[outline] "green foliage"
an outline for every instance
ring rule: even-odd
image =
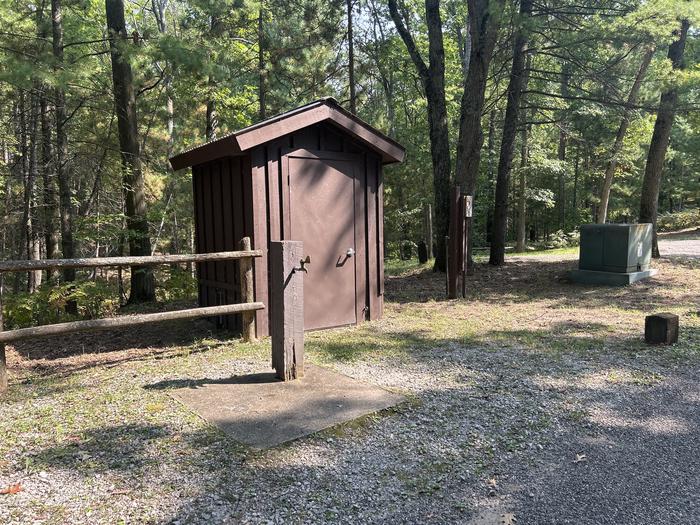
[[[119,307],[117,286],[102,280],[77,281],[72,284],[61,284],[45,283],[34,293],[23,292],[15,294],[8,294],[4,300],[3,312],[6,329],[14,329],[73,320],[76,318],[65,312],[66,303],[74,300],[78,306],[78,318],[91,319],[113,315]]]
[[[164,302],[168,302],[184,300],[190,300],[196,297],[198,289],[197,281],[190,271],[175,267],[171,267],[163,272],[159,272],[159,285],[156,291],[156,296],[159,301]]]
[[[657,225],[659,232],[672,232],[692,228],[700,228],[700,209],[693,209],[680,212],[670,213],[664,213],[659,215]]]
[[[552,234],[542,244],[542,248],[547,249],[554,249],[569,248],[579,246],[580,242],[580,233],[578,230],[567,233],[561,230],[558,230]]]

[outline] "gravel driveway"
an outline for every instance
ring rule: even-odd
[[[269,369],[269,341],[247,344],[208,333],[205,324],[179,323],[129,332],[91,334],[10,348],[11,393],[0,401],[0,490],[19,485],[17,494],[0,495],[0,523],[5,524],[286,524],[477,524],[527,523],[699,524],[700,465],[696,448],[700,438],[700,261],[660,259],[658,277],[625,288],[572,285],[560,277],[576,262],[571,258],[551,255],[510,258],[502,269],[480,264],[464,300],[444,300],[444,276],[424,270],[387,279],[385,318],[358,327],[308,333],[304,346],[309,361],[405,395],[409,401],[398,407],[270,450],[254,451],[234,442],[175,401],[168,393],[185,382],[209,382]],[[678,346],[646,347],[641,336],[646,313],[666,310],[680,314],[682,331]]]
[[[700,229],[696,230],[677,234],[660,235],[659,242],[659,249],[663,257],[673,257],[700,258]]]
[[[700,457],[698,449],[700,442],[700,391],[696,369],[693,374],[668,376],[655,385],[606,386],[602,378],[591,377],[579,385],[585,396],[589,423],[579,430],[565,433],[547,450],[546,458],[540,467],[522,472],[522,478],[513,480],[507,500],[495,513],[513,512],[521,524],[696,524],[700,522]]]

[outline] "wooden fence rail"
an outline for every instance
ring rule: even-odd
[[[0,261],[0,272],[34,271],[39,270],[54,269],[132,266],[152,266],[166,264],[209,262],[239,259],[245,259],[262,256],[263,252],[259,250],[244,250],[242,251],[218,252],[214,253],[173,255],[149,256],[105,257],[77,259],[16,260],[10,261]]]
[[[243,313],[243,338],[251,341],[255,336],[254,311],[266,308],[262,302],[254,302],[252,259],[263,255],[262,250],[252,250],[250,238],[246,237],[241,240],[242,251],[235,251],[199,254],[126,257],[108,257],[81,259],[65,259],[0,261],[0,394],[7,389],[7,379],[5,343],[45,336],[51,336],[79,332],[110,329],[171,320],[206,317]],[[137,266],[149,266],[165,264],[192,263],[233,260],[241,260],[241,303],[146,314],[121,316],[109,318],[78,321],[3,331],[2,302],[2,274],[8,272],[31,271],[53,269]]]

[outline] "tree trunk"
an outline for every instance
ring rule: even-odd
[[[526,168],[529,156],[529,125],[524,118],[521,124],[521,159],[518,186],[518,207],[516,237],[516,252],[524,252],[526,248],[527,234],[526,222],[527,218],[526,200],[527,172]],[[528,53],[527,55],[522,89],[524,92],[527,88],[532,55]],[[522,105],[525,106],[527,96],[523,93],[522,98]],[[527,110],[523,109],[523,115],[527,117]]]
[[[354,52],[353,27],[353,17],[352,13],[353,5],[353,0],[346,0],[347,18],[348,59],[348,71],[349,93],[349,105],[351,113],[356,114],[356,94],[355,75]]]
[[[209,141],[216,139],[219,125],[216,107],[216,103],[213,97],[214,92],[217,83],[215,78],[211,74],[208,79],[208,89],[209,93],[206,105],[205,139]],[[213,39],[219,36],[221,25],[218,16],[212,16],[210,26],[210,34]]]
[[[558,192],[557,199],[558,225],[561,230],[565,229],[566,218],[565,177],[563,167],[560,167],[558,178]],[[560,117],[559,130],[559,137],[557,153],[558,160],[563,163],[566,159],[566,151],[568,139],[568,129],[564,123],[564,119]],[[562,64],[560,79],[560,93],[563,98],[569,97],[569,91],[568,87],[571,75],[569,63]]]
[[[54,170],[51,125],[48,114],[49,108],[46,96],[43,91],[40,97],[40,112],[42,141],[41,168],[43,187],[43,224],[45,239],[46,258],[57,258],[60,250],[59,246],[60,236],[56,226],[60,220],[56,198],[55,172]],[[51,279],[51,272],[47,272],[47,278]]]
[[[62,258],[75,258],[75,248],[73,236],[73,206],[72,201],[71,178],[67,165],[68,153],[68,142],[65,128],[66,120],[65,95],[63,88],[59,85],[54,91],[56,137],[55,168],[59,190],[59,196]],[[55,70],[58,74],[63,67],[63,32],[61,0],[52,0],[52,35],[53,55],[56,63]],[[63,274],[64,281],[71,282],[75,280],[75,269],[64,269]],[[71,301],[67,306],[69,313],[77,313],[77,306]]]
[[[660,257],[658,246],[656,228],[660,183],[663,166],[673,124],[678,96],[677,89],[673,86],[662,93],[653,133],[648,153],[641,193],[639,223],[653,223],[653,242],[652,253],[655,258]],[[669,47],[668,56],[672,63],[673,70],[683,69],[683,58],[689,25],[689,20],[683,20],[679,31],[675,32],[678,37]]]
[[[30,111],[30,117],[28,130],[28,168],[26,176],[24,207],[24,222],[26,242],[26,259],[31,260],[36,260],[40,258],[40,244],[37,224],[35,220],[36,200],[36,182],[38,178],[38,157],[39,105],[39,100],[36,94],[39,85],[35,85],[35,89],[29,99]],[[41,284],[42,272],[38,270],[28,272],[27,291],[33,294]]]
[[[490,265],[501,266],[505,260],[505,248],[507,229],[508,207],[508,193],[519,113],[521,96],[524,86],[525,68],[527,49],[527,30],[520,26],[516,34],[513,47],[513,58],[509,84],[507,90],[507,103],[504,121],[498,169],[494,210],[494,221],[493,238],[490,248]],[[532,9],[532,0],[521,0],[520,7],[520,13],[522,20],[530,16]]]
[[[419,74],[426,97],[433,172],[435,219],[434,225],[437,242],[437,252],[435,256],[435,270],[445,271],[445,237],[448,233],[449,217],[449,198],[451,171],[448,122],[445,95],[445,58],[439,0],[425,0],[426,19],[428,31],[429,65],[425,64],[410,33],[398,11],[396,0],[389,0],[390,14]]]
[[[136,106],[131,67],[127,57],[122,54],[122,48],[128,36],[124,18],[124,7],[123,0],[106,0],[106,15],[110,44],[115,106],[118,124],[120,151],[122,159],[126,215],[130,255],[150,255],[150,246],[149,227],[146,215],[145,185],[141,162],[137,123]],[[129,303],[155,300],[154,279],[152,270],[147,267],[131,267],[131,286]]]
[[[623,146],[624,140],[630,121],[632,111],[632,107],[636,102],[639,91],[643,80],[654,53],[654,48],[650,48],[644,55],[634,82],[630,90],[620,123],[606,168],[600,195],[600,202],[597,217],[597,223],[605,224],[607,217],[610,193],[615,171],[617,166],[618,158]]]
[[[479,169],[481,149],[483,142],[483,134],[481,126],[481,119],[485,98],[485,92],[489,66],[500,28],[501,15],[504,7],[504,0],[468,0],[468,10],[471,50],[468,71],[461,100],[456,162],[456,181],[466,194],[474,196]],[[471,241],[473,236],[469,235],[467,262],[470,268],[473,266]],[[465,225],[468,231],[472,230],[473,218],[468,218]]]
[[[171,68],[170,64],[166,60],[163,74],[163,83],[166,96],[166,127],[168,136],[167,151],[167,158],[171,157],[174,140],[174,107],[172,81],[173,81]],[[167,30],[166,9],[169,0],[152,0],[152,8],[157,24],[158,30],[160,34],[166,34]]]

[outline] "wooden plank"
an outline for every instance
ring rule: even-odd
[[[269,233],[269,240],[282,240],[281,229],[281,219],[280,215],[282,207],[282,197],[280,187],[280,170],[279,166],[280,152],[280,144],[276,142],[267,146],[266,151],[267,156],[266,171],[268,190],[268,197]]]
[[[234,234],[234,218],[233,209],[236,205],[235,201],[232,194],[232,179],[235,175],[233,166],[236,160],[228,159],[224,161],[225,170],[224,168],[221,179],[223,241],[222,250],[235,250],[237,247],[237,240]],[[235,284],[237,274],[234,260],[226,261],[225,268],[225,282]],[[236,297],[232,294],[227,294],[227,303],[236,302]]]
[[[252,225],[252,243],[253,247],[264,252],[263,257],[254,259],[255,298],[259,301],[267,304],[269,287],[268,274],[268,207],[266,169],[263,148],[257,147],[251,154],[251,167],[249,171],[244,171],[243,176],[250,179],[251,189],[251,196],[250,209]],[[258,337],[269,335],[269,316],[270,308],[265,311],[256,311],[256,328]]]
[[[211,205],[211,162],[200,167],[201,209],[200,207],[201,225],[200,250],[205,253],[214,251],[211,242],[211,223],[210,219]],[[199,306],[211,306],[216,304],[215,295],[210,293],[211,289],[208,285],[203,288],[203,303]],[[216,276],[212,265],[208,263],[201,264],[202,270],[202,274],[206,280],[216,280]]]
[[[366,218],[365,193],[366,186],[365,183],[364,162],[360,159],[359,161],[352,164],[354,183],[354,223],[355,247],[356,253],[354,257],[355,269],[355,282],[356,298],[355,302],[356,312],[356,324],[363,322],[366,318],[367,304],[366,300],[367,294],[367,276],[366,271],[367,263],[366,240],[366,230],[364,227]]]
[[[253,267],[251,258],[240,259],[240,283],[241,303],[254,303],[254,298]],[[255,315],[251,312],[245,312],[242,317],[242,336],[245,341],[254,341],[256,332],[255,325]],[[250,237],[244,237],[241,241],[241,249],[247,251],[251,249],[251,241]]]
[[[201,188],[199,172],[199,167],[195,166],[192,170],[193,203],[194,207],[193,213],[194,221],[194,227],[195,237],[194,250],[198,253],[202,252],[201,247],[201,229],[202,225],[201,214],[202,209],[201,202]],[[204,278],[203,272],[204,270],[204,265],[200,264],[195,265],[198,283],[198,304],[203,306],[203,288],[200,281]]]
[[[271,326],[272,330],[272,366],[276,371],[277,377],[285,381],[302,377],[304,373],[304,311],[303,280],[304,272],[294,270],[299,266],[303,253],[303,243],[299,241],[272,241],[270,247],[271,303],[275,305],[272,315]]]
[[[232,236],[235,247],[240,248],[243,237],[248,236],[244,227],[244,211],[245,199],[243,191],[242,173],[241,166],[241,159],[236,159],[232,168],[232,205],[230,211],[233,221],[233,229]],[[236,283],[240,286],[240,270],[235,277]],[[239,292],[238,299],[242,297],[240,287]]]
[[[390,138],[385,136],[356,117],[337,106],[329,108],[329,118],[346,132],[359,140],[376,152],[380,154],[385,162],[402,162],[405,156],[405,152],[404,148]]]
[[[245,129],[237,133],[237,141],[242,152],[263,143],[272,141],[284,136],[322,121],[329,118],[329,108],[324,103],[315,107],[311,107],[306,110],[295,114],[291,114],[279,120],[270,122],[263,126],[253,129]]]
[[[283,155],[280,162],[281,166],[281,176],[280,191],[282,195],[281,214],[281,224],[282,222],[281,238],[287,240],[300,240],[298,239],[293,239],[291,231],[291,194],[290,196],[291,187],[290,158],[288,155]]]
[[[222,186],[221,182],[223,166],[227,164],[227,159],[223,159],[212,163],[211,182],[211,193],[212,211],[210,227],[213,237],[213,245],[210,251],[216,252],[224,250],[224,221],[222,203]],[[227,282],[227,277],[225,271],[225,264],[220,262],[215,262],[214,265],[215,280]],[[220,299],[217,297],[217,304],[221,304]]]
[[[379,272],[378,280],[379,286],[379,294],[382,298],[380,305],[380,312],[383,311],[384,279],[384,222],[383,189],[383,169],[380,164],[378,167],[377,200],[377,218],[378,246],[379,252],[378,256]]]
[[[224,305],[138,315],[132,315],[103,319],[97,319],[56,324],[0,332],[0,343],[29,339],[39,337],[60,335],[70,333],[102,330],[120,328],[165,321],[225,315],[252,311],[265,308],[265,304],[258,302],[251,303]]]
[[[367,265],[366,276],[368,291],[369,320],[379,319],[378,304],[379,291],[378,290],[378,281],[379,275],[377,258],[379,254],[378,252],[377,217],[377,188],[378,176],[377,171],[378,159],[373,155],[367,155],[365,160],[366,190],[366,198],[367,210],[365,223],[367,235]]]
[[[206,163],[218,158],[237,155],[242,153],[234,134],[230,134],[219,139],[183,152],[176,155],[169,159],[173,170],[183,169],[187,167]]]
[[[173,264],[212,261],[223,261],[231,259],[240,259],[250,257],[260,257],[264,254],[262,250],[249,250],[245,251],[236,251],[209,253],[145,256],[106,257],[95,258],[28,260],[0,261],[0,272],[26,271],[59,268],[85,268],[131,266],[135,265],[144,266],[149,266],[165,264]]]

